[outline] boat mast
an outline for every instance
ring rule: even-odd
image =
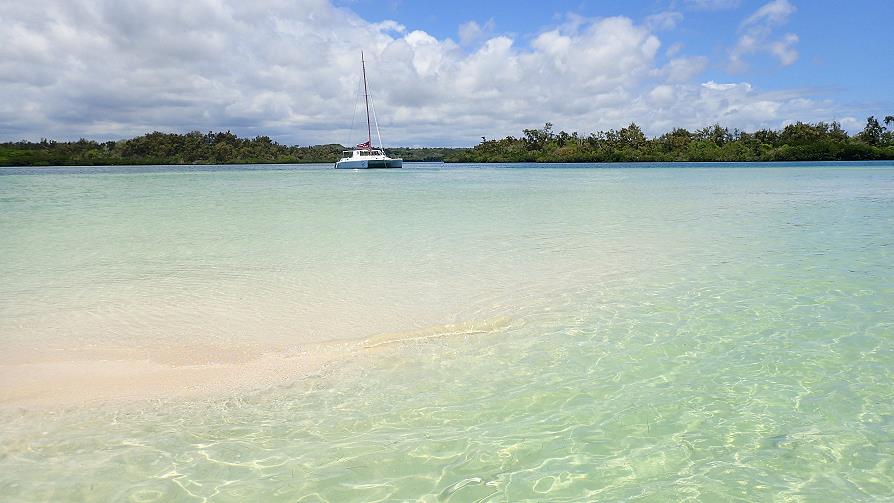
[[[368,140],[367,144],[370,150],[372,149],[371,136],[370,113],[369,112],[369,97],[366,77],[365,66],[365,62],[362,50],[361,55],[363,74],[364,88],[366,108],[368,131]]]

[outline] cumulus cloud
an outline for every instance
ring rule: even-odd
[[[681,57],[672,59],[659,71],[659,74],[664,76],[668,82],[677,83],[689,81],[703,72],[709,63],[707,57]]]
[[[465,23],[459,26],[458,32],[460,43],[461,45],[466,46],[471,45],[479,41],[494,30],[495,24],[493,19],[489,19],[483,26],[473,20]]]
[[[658,85],[649,92],[648,99],[653,103],[660,105],[668,105],[673,103],[675,95],[675,90],[673,86],[667,85]]]
[[[839,121],[843,128],[850,131],[859,131],[864,128],[866,123],[865,119],[859,119],[855,117],[851,116],[844,116]]]
[[[756,91],[748,82],[726,83],[710,81],[699,84],[658,85],[650,94],[650,105],[660,107],[656,115],[664,129],[679,126],[690,128],[702,127],[717,122],[729,126],[752,130],[772,124],[776,126],[784,122],[786,111],[802,112],[801,108],[792,106],[792,102],[797,96],[782,96]]]
[[[720,121],[731,126],[776,126],[788,118],[808,120],[823,107],[798,105],[803,93],[761,93],[740,82],[732,88],[693,82],[708,64],[703,57],[677,55],[663,65],[659,60],[658,25],[625,17],[590,19],[575,17],[562,25],[520,38],[490,33],[494,25],[466,25],[457,42],[390,21],[370,23],[349,9],[334,6],[327,0],[271,0],[252,2],[229,0],[134,0],[130,2],[39,0],[0,3],[0,120],[0,140],[87,137],[101,139],[135,136],[151,130],[174,131],[229,129],[241,135],[265,134],[287,143],[307,144],[356,141],[361,132],[350,129],[353,105],[359,89],[359,51],[364,50],[378,119],[387,145],[469,145],[482,136],[504,136],[551,121],[559,128],[586,132],[638,122],[651,135],[673,126],[693,127]],[[781,59],[791,59],[791,41],[767,49]],[[755,27],[775,19],[770,12],[753,21]]]
[[[748,67],[743,58],[751,53],[766,52],[776,57],[780,65],[788,66],[794,63],[799,56],[795,46],[799,40],[798,35],[791,33],[786,33],[782,37],[774,39],[774,28],[785,24],[796,9],[788,0],[774,0],[762,6],[743,21],[740,28],[742,32],[735,46],[730,53],[729,64],[730,71],[742,71]]]

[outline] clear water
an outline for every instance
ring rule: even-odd
[[[246,383],[257,378],[252,362],[271,352],[311,352],[334,343],[343,356],[277,385],[170,398],[31,404],[8,383],[0,382],[0,490],[7,501],[681,501],[878,501],[894,496],[894,164],[567,167],[409,165],[401,171],[345,172],[312,167],[0,169],[0,366],[6,373],[73,363],[78,369],[105,362],[154,362],[173,370],[226,364]],[[62,381],[34,389],[47,394]]]

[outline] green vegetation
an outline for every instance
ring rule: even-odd
[[[390,155],[399,157],[406,161],[415,162],[435,162],[444,161],[449,157],[467,151],[467,148],[448,148],[444,147],[426,148],[395,147],[387,150]]]
[[[812,124],[799,122],[787,126],[780,131],[764,129],[751,133],[733,130],[716,125],[693,131],[679,128],[652,139],[647,139],[640,127],[633,123],[617,131],[597,132],[584,137],[577,133],[553,132],[550,122],[540,129],[526,129],[522,138],[509,137],[498,140],[485,140],[471,149],[451,154],[444,159],[450,162],[591,162],[746,161],[802,161],[894,159],[894,116],[886,116],[883,127],[875,117],[868,117],[865,129],[851,138],[837,122]]]
[[[894,159],[894,116],[888,115],[882,122],[870,116],[863,131],[851,137],[836,123],[794,123],[780,130],[761,130],[749,133],[716,125],[693,131],[679,128],[654,138],[647,138],[639,126],[633,123],[616,131],[598,132],[583,136],[577,133],[554,132],[550,123],[539,129],[525,129],[523,137],[484,141],[472,148],[392,148],[387,152],[408,161],[483,162],[550,162],[783,161],[860,160]],[[229,132],[193,132],[184,134],[154,132],[132,139],[99,143],[83,139],[73,142],[57,142],[53,141],[0,143],[0,166],[180,164],[311,163],[332,163],[339,159],[344,146],[333,144],[302,147],[281,145],[262,135],[247,140]]]
[[[4,143],[0,144],[0,166],[101,165],[169,164],[236,164],[259,163],[333,163],[340,158],[344,146],[333,144],[302,147],[280,145],[264,135],[249,139],[240,138],[230,132],[206,133],[195,131],[185,134],[175,134],[154,132],[133,139],[100,143],[83,139],[73,142],[58,142],[52,141]],[[401,156],[408,161],[418,161],[443,160],[445,155],[459,149],[427,148],[389,148],[389,153]]]

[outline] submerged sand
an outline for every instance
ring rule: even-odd
[[[507,317],[496,317],[488,320],[431,326],[423,329],[378,334],[362,339],[305,345],[288,348],[249,346],[203,347],[175,346],[157,348],[147,359],[144,352],[124,356],[119,352],[106,350],[78,351],[71,355],[5,354],[0,365],[0,407],[60,407],[114,401],[201,397],[244,392],[287,384],[299,379],[320,374],[351,359],[372,359],[383,353],[391,345],[442,337],[475,335],[504,330],[512,324]]]
[[[242,361],[237,361],[197,364],[172,364],[149,360],[77,360],[6,364],[0,366],[0,406],[49,406],[82,404],[110,400],[135,400],[194,396],[236,392],[283,384],[298,378],[320,372],[324,366],[352,354],[348,348],[318,348],[313,351],[291,352],[282,354],[268,353]]]

